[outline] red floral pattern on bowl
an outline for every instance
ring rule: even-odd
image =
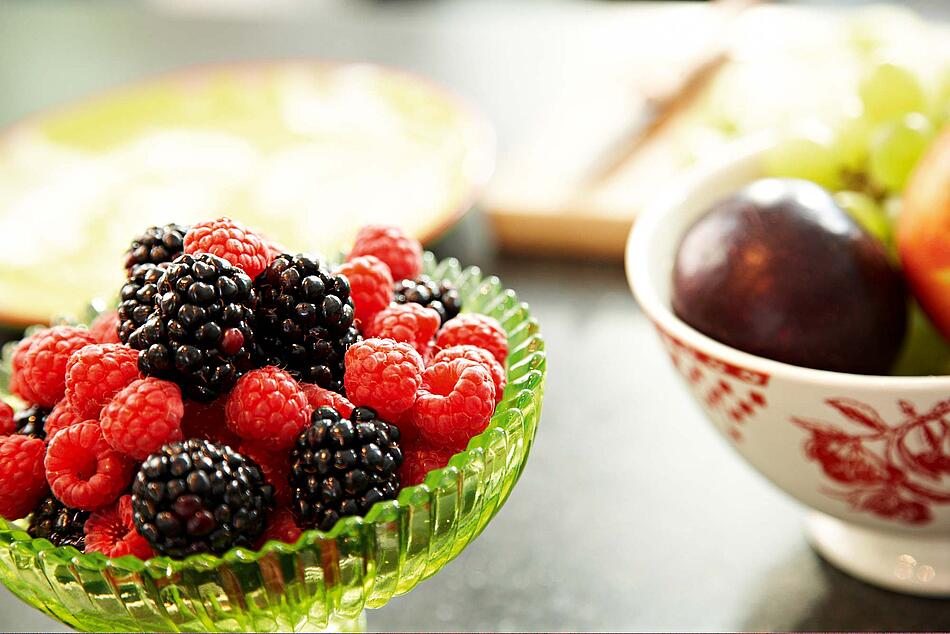
[[[846,502],[854,509],[873,513],[880,517],[910,524],[925,524],[933,521],[932,505],[950,504],[950,399],[945,399],[922,411],[909,401],[899,400],[898,406],[902,416],[895,424],[888,424],[873,406],[857,400],[841,397],[826,399],[826,403],[837,411],[842,422],[834,423],[806,418],[792,417],[792,422],[811,434],[804,444],[806,457],[819,463],[825,475],[837,485],[824,489],[828,495]]]

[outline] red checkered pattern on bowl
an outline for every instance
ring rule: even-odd
[[[745,368],[718,358],[696,349],[654,324],[675,367],[684,378],[698,390],[708,407],[723,412],[729,425],[726,431],[735,442],[742,442],[741,426],[755,417],[756,413],[768,405],[765,392],[770,380],[769,374]]]

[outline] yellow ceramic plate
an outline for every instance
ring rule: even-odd
[[[124,88],[64,110],[31,118],[0,135],[0,322],[31,323],[78,311],[90,298],[115,296],[123,280],[122,255],[132,237],[148,226],[228,215],[256,227],[292,250],[331,251],[345,246],[360,225],[371,222],[397,223],[422,240],[434,237],[465,212],[491,172],[494,156],[493,135],[484,121],[446,92],[413,76],[370,65],[296,61],[217,66],[181,72]]]

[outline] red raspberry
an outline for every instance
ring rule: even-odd
[[[418,352],[408,344],[386,339],[375,339],[371,338],[352,345],[345,354],[345,368],[344,385],[349,399],[355,406],[365,406],[374,409],[381,418],[388,421],[396,419],[399,414],[409,409],[414,403],[424,367],[422,359]]]
[[[21,378],[23,371],[24,361],[31,346],[38,337],[39,333],[34,334],[21,340],[17,345],[13,353],[11,360],[11,371],[9,387],[10,393],[18,396],[26,402],[31,404],[35,403],[35,396],[30,388]]]
[[[401,447],[409,447],[419,443],[419,433],[412,419],[412,409],[410,408],[397,416],[392,422],[398,429],[400,433],[399,443]]]
[[[419,242],[405,234],[401,228],[392,226],[376,225],[367,225],[360,229],[355,238],[354,244],[347,258],[351,259],[361,256],[372,255],[378,258],[388,266],[394,280],[411,279],[418,277],[422,270],[422,248]]]
[[[343,395],[321,387],[315,384],[301,383],[300,386],[307,397],[313,411],[316,411],[319,407],[324,406],[330,407],[339,413],[343,418],[349,418],[354,407],[352,403],[346,399]]]
[[[403,462],[400,468],[400,483],[402,487],[413,486],[422,483],[429,472],[446,466],[454,452],[449,449],[410,446],[403,454]]]
[[[99,314],[90,325],[89,330],[98,343],[120,343],[118,332],[119,319],[117,311],[111,310]]]
[[[289,483],[290,467],[289,449],[273,451],[257,443],[244,442],[236,449],[239,453],[253,461],[261,467],[265,481],[274,488],[274,498],[278,505],[287,507],[291,502],[291,492]]]
[[[280,508],[269,514],[267,526],[257,545],[258,549],[269,541],[277,541],[289,544],[294,544],[298,540],[302,533],[294,518],[292,512],[285,508]]]
[[[433,309],[414,303],[392,305],[379,312],[371,322],[365,333],[367,337],[386,338],[410,344],[424,357],[427,353],[441,324],[440,315]]]
[[[455,359],[434,364],[425,370],[412,413],[412,419],[419,432],[421,440],[429,445],[459,451],[465,448],[470,438],[482,432],[486,428],[494,410],[495,386],[489,371],[481,364],[467,359]]]
[[[240,438],[227,427],[225,409],[227,397],[222,397],[209,403],[188,400],[184,400],[184,414],[181,425],[184,438],[189,439],[195,438],[208,440],[219,444],[223,444],[236,449],[240,442]]]
[[[290,252],[284,245],[268,236],[263,234],[259,234],[267,247],[269,252],[269,261],[272,261],[276,257],[281,254]]]
[[[25,401],[30,402],[21,391],[18,379],[18,372],[12,372],[10,374],[7,388],[10,394],[19,397]],[[13,367],[11,362],[11,368]]]
[[[180,388],[174,383],[149,377],[135,381],[119,391],[103,410],[100,423],[104,437],[112,448],[136,460],[143,460],[166,444],[182,439],[181,422],[184,410]]]
[[[98,419],[103,408],[118,391],[140,377],[138,366],[138,351],[121,344],[95,344],[86,346],[72,354],[66,368],[66,398],[73,410],[84,419]]]
[[[312,409],[304,392],[290,374],[276,367],[270,366],[249,372],[239,379],[228,397],[226,405],[226,418],[229,428],[244,440],[259,443],[272,450],[288,449],[293,444],[299,432],[311,422]]]
[[[42,440],[25,435],[8,435],[0,438],[0,516],[11,521],[21,519],[30,513],[47,493],[48,487],[44,467],[44,458],[46,447]]]
[[[468,359],[482,364],[491,374],[495,387],[495,404],[501,401],[507,382],[507,378],[504,368],[488,350],[471,345],[460,345],[447,348],[438,352],[432,360],[432,363],[436,363],[461,358]]]
[[[12,407],[3,401],[0,401],[0,436],[10,435],[16,433],[16,425],[14,421],[14,411]]]
[[[55,406],[47,417],[44,427],[46,435],[47,445],[59,431],[78,423],[87,422],[75,412],[65,399]],[[97,420],[89,420],[89,423],[98,424]]]
[[[69,427],[57,434],[48,447],[45,462],[47,477],[54,496],[68,507],[86,510],[95,510],[114,501],[130,484],[133,473],[133,465],[120,453],[114,450],[105,439],[99,425],[89,422],[83,422]]]
[[[376,314],[390,304],[394,297],[393,288],[393,279],[387,266],[374,256],[366,256],[352,259],[338,267],[333,273],[345,275],[350,285],[355,317],[364,327],[370,323]]]
[[[145,538],[138,533],[134,525],[131,495],[123,495],[112,505],[99,510],[91,515],[84,525],[86,553],[99,552],[111,558],[115,558],[130,555],[146,560],[154,556],[154,552]]]
[[[51,408],[62,399],[65,393],[65,381],[67,364],[72,353],[95,342],[93,335],[88,330],[67,326],[58,326],[39,332],[27,350],[23,353],[18,381],[25,385],[33,397],[30,402],[45,408]]]
[[[497,320],[489,316],[472,313],[465,313],[447,321],[437,335],[436,347],[442,349],[460,345],[473,345],[489,351],[504,369],[506,362],[508,352],[507,335]]]
[[[253,280],[266,268],[271,258],[270,248],[259,234],[226,217],[196,224],[185,234],[184,251],[189,254],[208,253],[221,257],[242,270]]]

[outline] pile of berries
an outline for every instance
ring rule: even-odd
[[[225,217],[187,227],[174,224],[151,228],[133,241],[125,258],[126,277],[117,310],[100,315],[90,327],[56,326],[35,332],[19,343],[12,354],[10,392],[26,405],[18,411],[0,400],[0,516],[12,521],[28,517],[31,536],[111,557],[222,553],[235,546],[255,548],[268,539],[292,541],[306,528],[329,530],[340,517],[365,514],[376,502],[395,498],[401,488],[417,484],[486,428],[506,385],[507,339],[499,323],[488,316],[463,312],[458,292],[449,282],[422,276],[422,246],[394,227],[370,226],[362,228],[346,261],[335,268],[316,256],[286,253],[262,235]]]

